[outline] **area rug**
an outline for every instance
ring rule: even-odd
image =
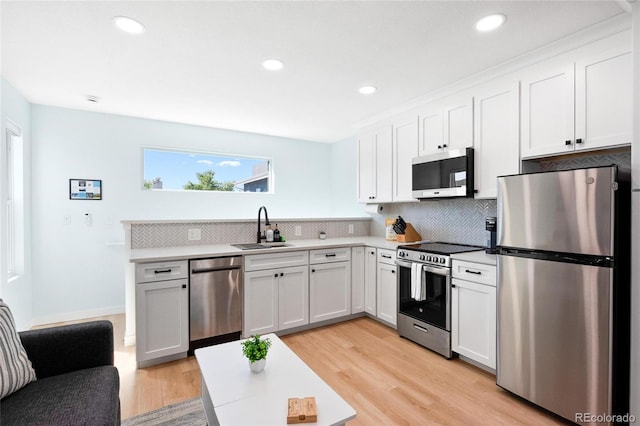
[[[122,426],[149,426],[153,425],[172,426],[206,426],[207,424],[202,403],[200,398],[196,398],[171,405],[136,416],[122,421]]]

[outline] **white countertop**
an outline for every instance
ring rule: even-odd
[[[453,254],[449,257],[454,260],[459,260],[472,262],[496,266],[497,262],[497,258],[495,254],[488,254],[483,250],[481,251],[476,251],[463,253]]]
[[[368,246],[385,249],[396,250],[399,245],[406,244],[395,241],[388,241],[381,237],[368,237],[329,238],[324,240],[317,239],[297,240],[285,241],[290,246],[250,250],[242,250],[229,244],[224,244],[189,246],[137,249],[131,250],[129,261],[139,263],[171,260],[246,255],[291,251],[330,248],[349,246]]]

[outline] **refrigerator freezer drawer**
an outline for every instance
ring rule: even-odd
[[[612,270],[607,268],[499,255],[498,261],[498,353],[497,384],[502,387],[572,421],[576,421],[575,413],[611,413],[611,330]]]

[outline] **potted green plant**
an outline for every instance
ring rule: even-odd
[[[249,360],[249,365],[252,372],[257,373],[261,372],[265,367],[268,350],[271,346],[271,342],[269,338],[261,339],[260,335],[254,335],[242,342],[242,348],[244,356]]]

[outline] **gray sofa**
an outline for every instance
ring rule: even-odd
[[[119,376],[114,363],[114,350],[113,327],[110,321],[94,321],[87,323],[20,332],[20,338],[36,373],[37,380],[0,401],[0,418],[3,426],[14,425],[120,425]]]

